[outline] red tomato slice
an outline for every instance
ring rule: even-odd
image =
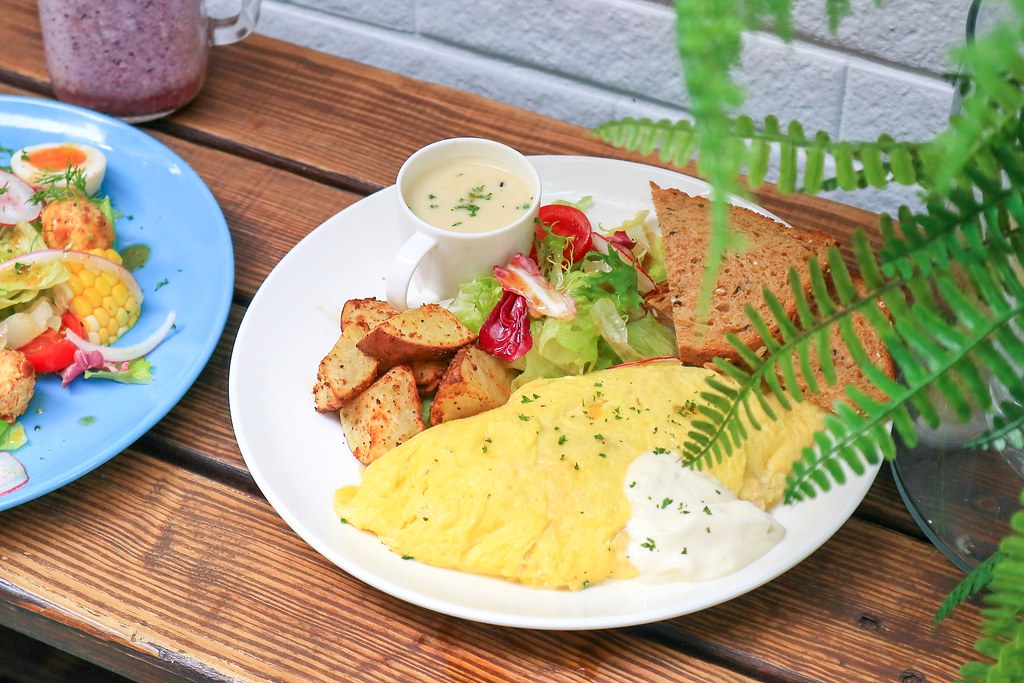
[[[592,244],[592,231],[591,224],[585,213],[574,207],[561,204],[548,204],[540,207],[538,215],[539,221],[545,225],[537,224],[536,229],[537,239],[542,239],[547,235],[544,225],[554,234],[569,238],[569,243],[564,252],[564,258],[573,263],[580,261],[591,248]]]
[[[73,362],[74,354],[76,348],[66,337],[63,330],[69,329],[80,337],[84,336],[84,328],[81,322],[71,313],[64,313],[61,318],[62,326],[60,330],[48,329],[19,349],[32,364],[38,374],[61,371]]]

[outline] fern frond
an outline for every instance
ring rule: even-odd
[[[964,577],[962,581],[953,589],[940,606],[935,615],[935,622],[942,621],[958,606],[988,586],[991,580],[993,571],[997,563],[1003,558],[1003,554],[997,550],[983,562],[978,565]]]
[[[764,183],[773,149],[777,149],[779,162],[777,187],[781,192],[815,194],[838,187],[848,190],[869,186],[883,188],[891,184],[916,185],[919,180],[920,156],[925,143],[895,141],[890,135],[882,135],[875,141],[834,141],[823,130],[808,138],[799,123],[791,122],[784,132],[777,118],[768,116],[759,127],[748,116],[741,116],[729,122],[728,136],[736,149],[740,167],[746,169],[748,186],[755,190]],[[660,160],[682,167],[697,154],[699,135],[693,123],[685,120],[676,121],[627,118],[600,124],[592,130],[595,135],[614,146],[648,155],[657,151]],[[825,178],[825,170],[830,159],[834,163],[836,176],[834,180]],[[698,171],[703,175],[705,170],[698,164]]]
[[[1024,218],[1024,183],[1005,186],[1007,187],[985,188],[976,186],[952,191],[948,201],[928,200],[925,213],[914,215],[904,206],[899,213],[899,229],[895,229],[892,217],[884,213],[880,218],[882,245],[879,251],[883,269],[887,274],[899,269],[905,278],[913,271],[926,275],[936,269],[947,270],[953,262],[969,262],[986,258],[989,249],[1010,249],[1009,236],[1020,228],[1010,228],[1011,218],[1020,215]],[[1009,172],[1001,166],[997,173]],[[1019,153],[1024,156],[1024,148]]]
[[[1011,532],[1001,543],[998,551],[1001,556],[994,564],[988,586],[990,590],[984,597],[982,636],[975,644],[976,652],[991,661],[969,663],[960,669],[961,680],[965,683],[1020,680],[1024,675],[1024,579],[1024,511],[1018,510],[1010,520]]]
[[[764,408],[768,396],[783,411],[818,390],[820,382],[813,364],[832,352],[827,332],[837,325],[847,354],[857,362],[872,392],[846,388],[847,402],[838,402],[812,447],[805,449],[787,484],[787,500],[800,500],[843,480],[845,467],[857,472],[880,457],[895,457],[894,430],[909,447],[917,444],[914,416],[933,427],[939,423],[939,399],[966,421],[975,405],[984,409],[991,405],[987,370],[1013,368],[1024,351],[1024,343],[1013,334],[1016,320],[1024,315],[1024,288],[1017,275],[1015,250],[991,250],[992,243],[1006,238],[1002,233],[982,242],[988,249],[988,259],[977,259],[952,272],[913,273],[907,280],[898,271],[887,276],[873,258],[863,229],[855,234],[855,257],[862,272],[867,273],[865,289],[858,291],[836,249],[830,251],[829,266],[833,291],[829,291],[822,266],[811,262],[811,293],[795,320],[789,320],[770,292],[765,299],[774,318],[771,322],[747,313],[767,352],[760,356],[732,341],[746,367],[739,371],[728,360],[716,359],[716,367],[739,383],[726,396],[719,392],[720,383],[701,394],[712,406],[699,428],[701,439],[684,447],[687,459],[701,468],[730,454],[747,439],[747,427],[759,429],[751,416],[755,405],[772,418],[773,412]],[[889,350],[903,378],[899,383],[871,363],[854,329],[851,316],[862,314]],[[800,288],[799,279],[792,273],[790,282],[795,296]],[[884,300],[892,321],[876,305]],[[1012,426],[1001,434],[1016,438]]]
[[[1020,131],[1020,111],[1024,106],[1024,90],[1021,86],[1021,76],[1024,72],[1024,55],[1020,54],[1021,26],[1009,22],[994,28],[962,48],[957,55],[971,75],[972,86],[962,101],[960,114],[951,117],[949,128],[937,137],[927,151],[924,166],[927,171],[922,183],[933,197],[942,197],[966,176],[965,169],[970,164],[983,164],[998,146],[998,141]]]

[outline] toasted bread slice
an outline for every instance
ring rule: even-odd
[[[356,458],[364,465],[368,465],[383,454],[425,429],[420,410],[420,402],[412,371],[406,364],[394,367],[382,376],[367,389],[341,407],[339,415],[349,447]]]
[[[671,290],[673,318],[680,358],[689,365],[701,366],[716,356],[739,360],[739,355],[726,340],[726,333],[735,334],[742,343],[755,350],[763,344],[743,311],[748,304],[770,323],[773,319],[762,295],[763,287],[772,291],[790,316],[796,315],[796,306],[788,281],[789,268],[796,266],[806,292],[811,287],[805,264],[814,254],[825,264],[827,248],[838,243],[831,235],[792,228],[756,212],[737,206],[730,206],[730,225],[745,236],[749,246],[741,253],[729,253],[724,257],[712,297],[709,321],[698,323],[696,316],[696,303],[703,275],[711,228],[710,199],[694,197],[676,189],[663,189],[651,181],[652,196],[664,241],[669,286]]]

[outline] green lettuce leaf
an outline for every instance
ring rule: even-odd
[[[502,287],[496,278],[492,276],[483,276],[466,283],[461,284],[454,300],[448,305],[448,309],[465,325],[478,334],[487,317],[500,300],[502,296]]]
[[[132,384],[148,384],[152,382],[151,362],[144,358],[139,358],[129,362],[127,369],[115,371],[99,370],[86,370],[84,374],[85,379],[107,379],[121,383]]]
[[[12,451],[24,446],[27,442],[27,438],[23,426],[18,422],[11,424],[0,420],[0,451]]]

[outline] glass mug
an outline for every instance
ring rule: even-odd
[[[260,0],[241,0],[238,14],[223,18],[209,18],[205,0],[39,0],[38,5],[47,63],[56,97],[62,101],[98,111],[134,123],[160,118],[184,106],[198,95],[205,80],[210,46],[237,42],[252,33],[258,19]]]

